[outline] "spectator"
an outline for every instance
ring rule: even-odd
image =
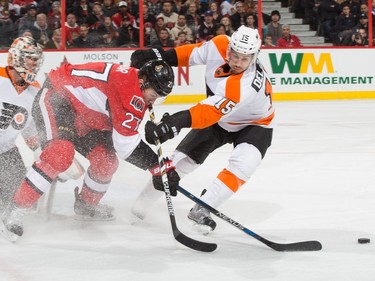
[[[173,6],[172,11],[178,14],[183,13],[183,9],[184,5],[183,6],[182,0],[174,0],[174,2]]]
[[[107,16],[112,17],[118,10],[115,4],[114,0],[103,0],[102,6],[103,16]]]
[[[256,10],[256,3],[252,0],[245,0],[243,1],[244,11],[246,13],[255,14],[259,11]]]
[[[267,34],[270,34],[272,37],[272,44],[276,45],[278,40],[282,35],[282,27],[280,23],[281,16],[278,10],[275,10],[271,12],[271,22],[267,24]]]
[[[68,8],[68,13],[71,12],[72,12],[76,15],[77,19],[77,24],[80,25],[83,23],[85,23],[88,16],[92,13],[92,9],[88,2],[88,0],[75,0],[71,8]]]
[[[227,36],[231,36],[234,31],[232,27],[231,20],[229,16],[228,15],[224,15],[221,20],[220,23],[224,25],[225,29],[225,33]]]
[[[340,4],[342,10],[344,6],[349,6],[351,13],[354,17],[355,18],[357,19],[361,13],[360,9],[360,5],[359,1],[355,0],[346,0]]]
[[[12,20],[12,24],[13,23],[20,17],[16,15],[16,12],[12,3],[9,3],[12,1],[6,1],[2,0],[1,2],[0,0],[0,20],[6,18],[4,19],[8,19]],[[9,47],[11,44],[8,46]]]
[[[221,13],[220,9],[219,8],[218,3],[213,1],[214,2],[211,2],[209,7],[211,8],[208,8],[212,11],[213,15],[213,20],[215,24],[220,23],[220,21],[223,16]]]
[[[161,13],[162,7],[161,9],[162,6],[159,0],[148,0],[149,12],[149,13],[153,15],[157,15]]]
[[[208,10],[209,11],[206,11],[204,15],[204,19],[203,23],[199,26],[198,31],[198,42],[201,42],[208,41],[213,37],[215,36],[215,30],[213,20],[213,15],[212,11]]]
[[[180,31],[178,34],[178,35],[175,41],[175,47],[184,45],[189,44],[191,44],[191,41],[187,40],[187,33],[184,31]]]
[[[333,41],[335,45],[340,45],[342,41],[342,39],[346,37],[348,33],[350,36],[353,32],[352,30],[356,23],[356,20],[350,11],[350,6],[347,4],[342,6],[342,13],[336,18],[335,31],[337,32],[337,36],[333,38],[332,39],[332,43]]]
[[[32,26],[33,27],[36,20],[37,7],[35,4],[31,4],[27,6],[27,12],[24,16],[19,19],[18,24],[18,34],[20,35],[26,30],[31,30]]]
[[[55,29],[53,32],[51,40],[50,40],[45,44],[44,49],[61,49],[62,47],[62,33],[61,28],[57,28],[59,29]]]
[[[8,1],[12,3],[14,9],[17,16],[23,16],[25,12],[27,12],[29,9],[30,5],[34,5],[36,8],[37,2],[34,0],[15,0],[11,1]]]
[[[68,46],[70,46],[73,44],[73,40],[79,37],[80,33],[80,28],[77,23],[77,19],[76,17],[73,13],[69,13],[66,18],[65,26],[66,40]]]
[[[36,41],[44,46],[50,41],[52,36],[53,30],[50,29],[47,24],[47,17],[45,14],[41,13],[36,16],[36,20],[33,27],[32,26],[31,30],[33,37]]]
[[[255,15],[252,13],[245,13],[243,19],[244,25],[253,29],[257,29],[257,26],[255,20]]]
[[[16,28],[14,24],[9,15],[9,11],[4,11],[1,18],[0,19],[0,49],[7,49],[10,47],[16,36]]]
[[[88,15],[85,22],[86,22],[91,30],[95,30],[96,31],[98,27],[102,24],[104,20],[103,15],[102,7],[100,3],[98,2],[94,2],[92,8],[92,13]]]
[[[55,1],[52,3],[51,10],[48,12],[47,17],[47,21],[48,27],[52,30],[54,30],[61,27],[61,5],[59,1]]]
[[[322,34],[325,38],[327,41],[331,42],[331,34],[333,27],[335,23],[335,18],[339,15],[340,11],[340,5],[334,0],[323,0],[320,5],[319,8],[319,13],[320,17],[319,21],[319,25],[321,25]]]
[[[359,33],[360,29],[363,28],[366,32],[367,35],[368,33],[368,18],[367,14],[361,14],[359,17],[359,23],[353,28],[351,33],[349,32],[345,34],[342,39],[342,45],[345,46],[349,46],[353,41],[353,36],[355,33]]]
[[[300,40],[296,35],[292,35],[290,30],[290,26],[285,24],[282,27],[282,37],[278,39],[277,44],[278,47],[300,47],[302,46]]]
[[[263,47],[275,47],[275,46],[272,41],[272,36],[269,34],[268,33],[265,37]]]
[[[79,37],[73,40],[73,43],[72,47],[75,48],[93,48],[97,47],[98,42],[97,42],[96,38],[89,35],[89,29],[88,25],[84,23],[80,27],[80,33]]]
[[[139,47],[139,30],[132,25],[131,22],[130,18],[128,16],[124,16],[121,27],[119,30],[118,46],[130,48]]]
[[[368,46],[368,39],[364,36],[359,33],[354,33],[352,37],[352,41],[349,45],[349,46],[353,46],[360,47]]]
[[[174,47],[174,41],[171,39],[170,38],[169,32],[167,28],[163,28],[159,31],[158,35],[158,39],[151,42],[152,47],[157,47],[157,46],[165,48],[170,47]]]
[[[151,36],[153,32],[155,35],[155,40],[157,37],[155,31],[151,23],[150,22],[146,22],[144,25],[144,46],[149,47],[151,47]]]
[[[191,29],[187,26],[186,21],[186,16],[183,14],[179,14],[178,17],[177,24],[172,28],[170,32],[172,41],[173,40],[177,40],[178,34],[182,31],[184,31],[186,34],[186,40],[192,42],[193,42],[193,34]]]
[[[152,42],[158,39],[158,35],[160,30],[164,28],[166,28],[163,17],[158,17],[156,20],[156,22],[155,26],[153,30],[151,30],[150,41]]]
[[[144,2],[143,5],[143,17],[144,24],[149,23],[151,23],[152,27],[154,27],[156,23],[156,19],[155,15],[151,14],[149,10],[149,4],[146,2]],[[139,15],[138,17],[138,27],[139,25]]]
[[[99,43],[101,47],[105,47],[109,48],[118,46],[118,45],[117,41],[119,37],[119,33],[117,29],[114,25],[110,16],[104,16],[103,20],[103,24],[102,22],[97,29],[99,37]]]
[[[118,12],[112,16],[112,20],[115,26],[118,28],[122,27],[123,18],[126,16],[130,21],[131,25],[135,25],[135,19],[133,15],[129,12],[128,8],[128,4],[124,1],[120,1],[119,3],[118,1]]]
[[[221,12],[223,16],[228,15],[228,16],[232,15],[235,11],[234,2],[236,1],[232,0],[223,0],[220,6]]]
[[[47,15],[51,12],[52,8],[52,3],[57,0],[37,0],[38,4],[37,3],[38,9],[38,13],[43,13]]]
[[[202,20],[200,15],[198,15],[197,10],[197,3],[193,2],[192,2],[188,5],[188,9],[186,13],[186,19],[188,27],[192,30],[193,34],[193,42],[195,42],[198,30],[198,26],[201,24]]]
[[[156,17],[163,17],[164,19],[165,24],[168,25],[168,23],[172,23],[174,25],[170,27],[170,29],[174,27],[174,26],[177,22],[178,18],[178,14],[174,12],[173,13],[172,7],[173,9],[173,0],[163,0],[162,3],[162,10],[160,14]]]
[[[236,30],[243,24],[242,20],[245,13],[244,8],[243,2],[241,1],[237,1],[235,5],[235,13],[234,13],[230,16],[232,24],[233,29]]]
[[[225,26],[223,24],[219,23],[220,24],[216,24],[215,27],[215,36],[227,34],[225,32]]]
[[[318,16],[317,14],[317,10],[319,5],[317,0],[302,0],[301,3],[301,7],[303,10],[303,15],[304,21],[302,21],[306,24],[317,26],[318,22],[317,21]]]

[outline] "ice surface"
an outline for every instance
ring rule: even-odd
[[[173,199],[178,227],[183,233],[196,239],[217,243],[219,248],[213,253],[196,252],[177,243],[172,236],[167,209],[163,197],[152,207],[144,222],[132,226],[129,221],[130,208],[149,175],[123,161],[113,180],[110,190],[103,201],[114,206],[117,220],[110,222],[80,222],[73,219],[74,186],[80,185],[80,180],[58,184],[52,216],[32,215],[26,218],[24,236],[14,244],[0,239],[0,281],[149,281],[163,280],[188,281],[269,280],[292,281],[343,280],[374,281],[375,274],[375,100],[353,100],[351,101],[281,102],[276,103],[279,125],[274,134],[273,144],[254,176],[233,198],[218,209],[258,234],[272,241],[284,243],[308,240],[320,240],[324,249],[319,252],[276,252],[222,220],[216,219],[218,226],[212,235],[205,237],[194,233],[186,216],[193,203],[181,194]],[[226,164],[231,148],[229,144],[213,153],[199,169],[182,180],[181,185],[197,196]],[[166,110],[172,113],[190,105],[162,105],[154,107],[158,120]],[[163,146],[165,155],[169,155],[187,130],[183,134]],[[356,242],[359,237],[370,237],[373,243],[360,245]],[[28,165],[32,160],[32,153],[23,148]]]

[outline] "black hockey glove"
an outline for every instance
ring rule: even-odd
[[[179,183],[180,178],[178,174],[175,170],[175,168],[172,164],[172,161],[167,158],[164,158],[164,165],[166,165],[166,169],[169,186],[169,188],[171,196],[175,196],[177,195],[177,191],[176,187]],[[154,188],[157,190],[164,191],[164,186],[161,174],[161,172],[159,164],[150,169],[152,176],[152,177]]]
[[[157,124],[152,123],[154,122],[148,121],[145,126],[145,133],[146,141],[151,144],[156,144],[158,139],[162,143],[177,136],[182,128],[187,128],[191,126],[191,116],[189,110],[178,112],[172,115],[170,115],[167,113],[164,114],[162,120]]]
[[[131,62],[130,66],[133,67],[140,69],[144,64],[151,60],[159,59],[163,59],[164,50],[160,47],[153,47],[155,48],[144,50],[137,50],[132,53],[131,58]]]

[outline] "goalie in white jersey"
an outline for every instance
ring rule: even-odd
[[[25,165],[15,142],[19,134],[21,133],[27,145],[33,150],[39,148],[39,143],[34,121],[31,112],[34,99],[40,87],[39,83],[35,79],[43,60],[42,46],[30,37],[18,37],[12,44],[9,50],[8,57],[8,66],[4,67],[0,67],[0,170],[0,210],[2,210],[11,200],[15,191],[24,177],[26,172]]]
[[[181,177],[191,172],[201,165],[212,151],[228,143],[233,143],[233,148],[227,167],[222,170],[202,194],[201,200],[215,208],[231,197],[241,186],[249,180],[265,155],[268,148],[271,144],[274,121],[274,107],[272,103],[272,87],[267,74],[258,59],[258,55],[261,44],[261,40],[257,30],[242,26],[230,38],[225,35],[216,36],[212,40],[199,44],[186,45],[167,51],[153,49],[136,51],[132,55],[132,62],[134,66],[140,65],[157,54],[162,56],[171,66],[206,65],[205,75],[208,97],[188,110],[181,111],[171,115],[164,115],[160,123],[156,125],[150,121],[146,125],[146,140],[151,143],[155,143],[155,137],[163,142],[176,136],[182,128],[193,128],[178,146],[173,156],[173,163]],[[195,205],[191,210],[188,216],[202,231],[207,232],[214,230],[216,226],[208,211],[199,205]],[[142,219],[145,215],[145,208],[158,197],[150,185],[149,189],[143,191],[133,208],[133,213]]]

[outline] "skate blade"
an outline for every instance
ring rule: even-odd
[[[98,217],[86,215],[81,215],[75,214],[74,219],[78,221],[113,221],[115,220],[115,216],[109,217]]]
[[[0,233],[4,238],[10,242],[15,243],[19,237],[19,236],[9,231],[8,230],[1,219],[0,220]]]

